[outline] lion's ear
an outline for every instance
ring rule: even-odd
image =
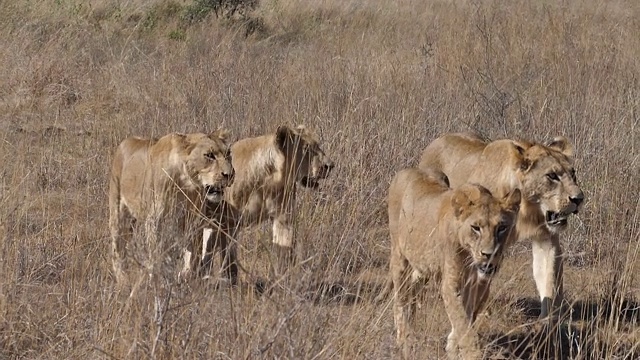
[[[558,151],[568,157],[572,157],[574,153],[573,147],[567,138],[563,136],[558,136],[553,139],[546,144],[548,147]]]
[[[226,129],[220,128],[211,133],[209,137],[213,139],[216,138],[217,138],[225,142],[228,140],[230,132]]]
[[[526,149],[518,143],[514,142],[513,144],[515,149],[515,155],[516,155],[520,170],[525,171],[529,170],[531,166],[531,162],[526,156]]]
[[[176,133],[172,134],[173,139],[179,143],[181,147],[187,151],[187,152],[191,152],[195,147],[198,143],[194,141],[192,134]]]
[[[470,204],[470,201],[466,193],[459,191],[455,191],[451,199],[451,205],[453,209],[455,217],[458,218]]]
[[[525,148],[518,143],[516,143],[514,142],[513,144],[519,156],[524,156],[525,152]]]
[[[503,198],[503,203],[508,210],[514,212],[520,211],[519,210],[521,199],[521,190],[516,188],[508,194]]]
[[[292,137],[293,136],[292,131],[288,126],[284,125],[281,125],[277,128],[276,133],[276,143],[279,148],[283,150],[284,150],[286,145]]]

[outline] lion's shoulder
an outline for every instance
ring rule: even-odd
[[[324,156],[317,136],[304,126],[291,127],[286,125],[280,125],[275,132],[253,137],[245,138],[237,141],[231,145],[231,153],[233,165],[236,170],[237,190],[243,183],[247,186],[255,186],[254,182],[261,182],[261,186],[267,186],[269,182],[273,185],[281,182],[284,177],[284,168],[286,163],[292,164],[302,158],[300,152],[306,152],[307,157],[311,159]]]
[[[232,144],[230,149],[233,166],[236,172],[236,189],[242,185],[251,187],[255,186],[254,182],[259,181],[276,173],[283,167],[285,153],[277,145],[275,139],[275,134],[267,134],[259,136],[241,139]]]
[[[281,149],[278,148],[275,142],[275,134],[266,134],[260,136],[244,138],[237,141],[231,145],[231,152],[234,163],[243,167],[250,166],[255,166],[258,164],[254,164],[255,160],[260,160],[261,157],[275,153],[281,153]]]

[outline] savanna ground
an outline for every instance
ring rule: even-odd
[[[372,302],[385,277],[389,247],[385,198],[390,179],[398,169],[416,164],[421,150],[441,132],[473,130],[492,138],[511,136],[541,141],[566,134],[575,143],[577,176],[587,197],[583,212],[573,217],[563,240],[566,251],[565,289],[573,311],[564,326],[562,342],[552,354],[539,351],[536,295],[528,243],[516,244],[494,284],[489,316],[481,319],[481,333],[494,357],[521,358],[640,359],[640,281],[639,277],[640,217],[640,3],[632,0],[558,2],[554,1],[341,1],[263,0],[246,22],[210,16],[184,21],[191,2],[154,0],[33,1],[0,1],[0,358],[148,359],[154,339],[152,292],[144,283],[136,297],[116,290],[110,266],[106,203],[110,160],[116,145],[128,135],[155,136],[174,131],[209,131],[222,126],[230,129],[235,139],[275,130],[277,125],[303,123],[318,131],[337,167],[316,193],[305,191],[301,194],[298,228],[302,262],[288,286],[266,294],[197,282],[176,286],[156,357],[196,359],[285,358],[296,359],[382,359],[397,356],[390,304]],[[416,321],[416,358],[442,359],[449,325],[437,294],[426,295]],[[243,281],[250,286],[259,278],[269,278],[269,227],[246,230],[240,238]]]

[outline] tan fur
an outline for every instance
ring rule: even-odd
[[[158,139],[147,139],[136,137],[127,138],[118,147],[113,158],[110,181],[109,204],[110,218],[109,223],[112,237],[113,267],[117,281],[122,283],[125,279],[124,268],[126,257],[126,243],[132,239],[132,221],[143,222],[148,249],[153,253],[148,254],[152,262],[146,265],[153,270],[153,261],[174,245],[182,249],[186,246],[190,248],[189,240],[184,244],[158,244],[160,222],[168,220],[176,221],[185,232],[193,226],[202,228],[203,224],[195,223],[205,202],[222,202],[225,188],[232,184],[234,171],[228,157],[227,131],[219,130],[209,135],[200,133],[190,134],[172,133]]]
[[[459,354],[464,359],[481,359],[482,353],[473,323],[488,297],[491,278],[500,267],[505,249],[515,235],[512,229],[515,224],[520,200],[520,191],[516,189],[502,199],[497,199],[483,186],[466,184],[452,190],[447,185],[446,176],[434,170],[405,169],[397,174],[390,185],[388,200],[389,225],[391,238],[390,272],[394,293],[394,321],[396,326],[398,343],[402,348],[404,356],[409,358],[409,348],[407,344],[408,326],[414,315],[416,306],[415,298],[422,282],[441,277],[441,293],[452,328],[447,344],[447,351],[450,359],[457,359]]]
[[[231,146],[232,161],[236,174],[234,183],[225,195],[225,201],[238,211],[240,226],[246,226],[259,223],[268,219],[273,220],[273,243],[278,245],[280,273],[285,271],[292,259],[295,242],[293,219],[295,215],[295,198],[298,185],[316,189],[319,181],[327,177],[333,167],[333,163],[324,153],[317,138],[309,130],[302,126],[295,128],[280,125],[275,133],[239,140]],[[211,257],[207,248],[206,251],[204,264],[209,264]]]
[[[566,228],[568,215],[577,212],[584,198],[583,193],[576,182],[573,164],[573,148],[565,137],[557,137],[545,145],[526,141],[519,141],[506,139],[486,142],[473,134],[446,134],[432,142],[422,153],[419,169],[432,168],[445,172],[453,187],[469,182],[480,184],[486,187],[497,196],[501,196],[517,188],[522,191],[522,202],[516,230],[518,239],[530,239],[533,244],[533,260],[534,276],[542,303],[541,317],[555,316],[562,299],[562,251],[559,240],[559,233]]]

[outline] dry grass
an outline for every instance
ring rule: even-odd
[[[576,145],[578,177],[587,196],[585,211],[576,216],[563,239],[568,257],[565,283],[574,318],[564,330],[563,359],[637,359],[640,355],[638,254],[640,245],[640,120],[640,4],[633,0],[555,2],[501,1],[339,1],[265,0],[254,15],[265,27],[246,38],[241,25],[234,27],[213,18],[183,29],[166,1],[3,1],[0,15],[0,280],[0,358],[148,358],[154,335],[151,293],[145,284],[134,298],[116,291],[110,271],[106,194],[110,157],[118,142],[130,134],[149,136],[175,131],[200,131],[225,126],[238,138],[271,131],[280,123],[304,123],[319,131],[338,167],[317,193],[304,192],[298,226],[303,256],[310,259],[300,267],[290,288],[259,296],[254,292],[194,283],[176,288],[157,357],[198,359],[285,358],[307,359],[352,358],[382,359],[397,356],[390,306],[370,301],[385,275],[388,252],[385,199],[389,180],[398,169],[415,164],[420,152],[438,133],[473,129],[491,137],[520,136],[542,141],[559,134],[569,136]],[[491,318],[482,320],[484,337],[513,358],[545,358],[534,340],[536,303],[527,244],[517,245],[495,284]],[[437,294],[427,296],[416,323],[417,357],[442,359],[448,322]],[[241,235],[241,262],[254,273],[267,278],[268,228],[255,228]],[[150,8],[156,11],[149,25]]]

